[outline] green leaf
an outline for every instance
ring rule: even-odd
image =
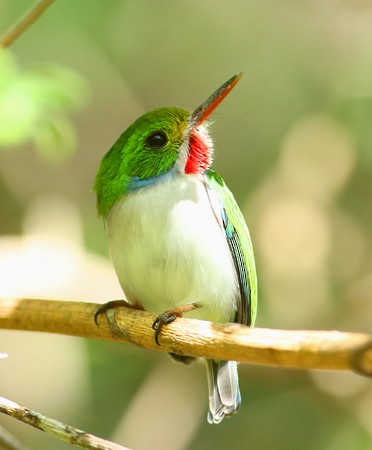
[[[1,50],[0,55],[0,149],[9,149],[33,139],[39,153],[49,159],[60,160],[69,156],[74,150],[76,141],[72,123],[69,117],[69,113],[79,109],[86,103],[88,95],[85,80],[75,72],[67,68],[52,64],[42,64],[20,70],[17,66],[14,58],[10,52]]]

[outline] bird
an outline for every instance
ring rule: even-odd
[[[161,328],[184,314],[188,317],[220,323],[236,322],[252,327],[255,322],[257,307],[257,277],[252,243],[245,219],[232,194],[219,174],[212,169],[214,146],[209,130],[211,114],[244,75],[239,72],[225,82],[191,113],[179,107],[161,107],[144,114],[126,129],[102,159],[94,184],[98,214],[104,221],[109,251],[121,287],[130,306],[158,314],[153,326],[156,343],[160,346]],[[241,403],[237,362],[206,359],[209,400],[208,423],[216,424],[237,412]],[[110,301],[96,311],[94,321],[104,311],[117,305],[117,301]],[[194,359],[190,356],[171,354],[176,360],[187,363]]]

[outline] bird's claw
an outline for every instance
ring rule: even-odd
[[[163,326],[168,324],[174,321],[178,317],[182,317],[184,313],[186,313],[198,307],[197,303],[189,303],[189,304],[166,311],[162,314],[158,315],[152,325],[152,328],[155,332],[155,341],[160,347],[159,339],[159,335]]]
[[[155,341],[160,347],[159,339],[159,335],[163,325],[166,325],[174,321],[178,316],[178,315],[174,313],[174,311],[170,310],[172,311],[167,311],[160,315],[156,318],[152,325],[152,328],[155,332]]]
[[[112,300],[101,305],[97,308],[94,314],[94,321],[97,326],[98,326],[98,317],[102,314],[106,314],[108,310],[116,308],[121,306],[130,307],[132,306],[125,300]]]

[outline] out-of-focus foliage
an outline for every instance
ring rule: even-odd
[[[370,167],[372,166],[372,153],[371,149],[372,135],[371,119],[372,115],[372,97],[370,96],[355,97],[346,99],[339,107],[335,113],[336,117],[350,129],[355,137],[357,139],[360,151],[360,155],[363,161]]]
[[[69,112],[80,108],[86,100],[87,90],[85,80],[74,71],[56,64],[39,64],[34,67],[26,67],[20,68],[17,64],[14,56],[8,51],[0,50],[0,150],[9,149],[33,139],[40,154],[50,159],[63,159],[76,148],[76,140],[74,128],[68,116]]]
[[[331,329],[372,332],[372,126],[372,2],[327,0],[321,2],[249,0],[170,2],[166,0],[55,1],[42,18],[11,47],[17,61],[16,77],[29,79],[27,93],[7,108],[16,112],[3,120],[18,122],[21,129],[44,136],[44,123],[38,120],[29,128],[29,114],[60,120],[85,97],[85,89],[70,71],[80,74],[89,83],[92,101],[71,120],[77,136],[77,151],[59,164],[47,164],[24,138],[17,152],[0,152],[0,288],[8,294],[105,301],[122,295],[107,257],[103,225],[97,220],[91,186],[101,158],[128,125],[144,112],[155,107],[176,105],[192,110],[234,73],[244,71],[244,78],[214,114],[215,122],[210,129],[215,142],[215,166],[235,195],[248,221],[254,244],[259,278],[259,327]],[[163,354],[108,344],[2,332],[0,351],[10,355],[0,363],[1,394],[66,422],[137,449],[162,449],[338,450],[370,450],[372,446],[371,381],[351,374],[294,371],[241,365],[239,370],[243,401],[239,414],[214,428],[206,423],[207,389],[203,366],[178,367]],[[44,450],[72,448],[0,416],[2,422],[33,448]],[[1,0],[0,5],[0,29],[5,30],[32,4],[34,0]],[[35,67],[42,63],[65,68],[51,78],[39,69],[35,88]],[[37,102],[30,107],[28,93],[37,92]]]

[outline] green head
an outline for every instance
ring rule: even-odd
[[[97,206],[99,214],[105,216],[119,197],[125,194],[133,187],[170,171],[177,160],[184,137],[189,113],[179,108],[159,108],[145,114],[135,121],[120,137],[104,157],[101,163],[95,182],[94,188],[97,194]]]
[[[104,157],[95,180],[94,189],[97,195],[97,207],[99,215],[106,216],[115,202],[121,197],[131,191],[149,184],[170,171],[191,174],[202,173],[210,167],[212,160],[212,142],[207,132],[206,119],[241,78],[242,74],[237,74],[225,83],[200,106],[191,114],[183,109],[174,107],[156,109],[145,114],[135,121],[120,137]]]

